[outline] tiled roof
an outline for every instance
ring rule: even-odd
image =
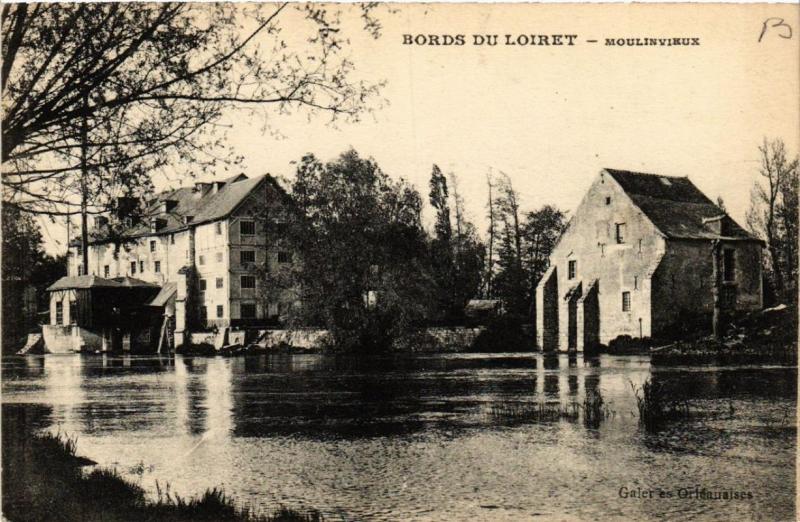
[[[675,177],[613,169],[603,169],[606,173],[619,183],[622,188],[653,224],[667,237],[678,239],[730,239],[758,241],[701,192],[687,177]],[[718,233],[707,221],[713,218],[718,218],[723,215],[725,234]]]
[[[225,218],[239,206],[255,188],[264,181],[270,182],[282,196],[289,197],[271,175],[265,175],[253,178],[249,178],[242,173],[220,181],[211,181],[206,183],[206,188],[199,191],[194,187],[185,187],[161,192],[149,201],[141,221],[122,233],[123,237],[131,238],[151,235],[150,219],[164,220],[163,225],[158,228],[157,234],[167,234],[186,229],[188,226],[210,222]],[[103,242],[106,238],[94,231],[91,243]],[[163,212],[163,204],[168,201],[173,201],[172,205],[167,212]],[[212,184],[220,184],[218,190],[213,191]],[[190,223],[185,222],[188,216],[192,217]]]
[[[47,288],[48,291],[75,289],[83,289],[104,287],[119,288],[123,287],[122,283],[92,275],[82,275],[80,276],[64,276]]]

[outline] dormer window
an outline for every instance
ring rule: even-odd
[[[664,177],[661,177],[659,178],[662,184],[669,187],[670,185],[671,187],[672,183],[668,178]]]
[[[178,202],[175,200],[169,200],[169,199],[161,202],[159,209],[161,213],[168,213],[172,211],[177,205]]]
[[[184,217],[184,224],[189,224],[194,221],[194,216],[192,215],[188,215]]]

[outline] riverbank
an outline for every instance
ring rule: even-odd
[[[782,305],[761,311],[745,314],[731,320],[725,329],[721,340],[716,340],[710,336],[697,339],[681,341],[650,349],[651,363],[659,366],[678,365],[739,365],[768,364],[794,366],[798,365],[797,340],[797,329],[798,325],[797,308]]]
[[[37,429],[46,413],[42,407],[34,405],[6,405],[2,406],[2,510],[5,517],[16,522],[50,520],[56,515],[58,520],[67,521],[101,520],[110,522],[159,521],[181,522],[186,521],[254,522],[314,522],[322,520],[318,512],[301,513],[284,508],[271,515],[261,515],[239,505],[219,489],[208,490],[201,497],[185,499],[167,490],[159,492],[157,501],[149,500],[140,486],[120,476],[116,471],[97,467],[92,460],[76,455],[76,441],[63,434],[37,433]]]

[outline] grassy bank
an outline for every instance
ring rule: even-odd
[[[728,321],[721,340],[705,337],[680,341],[651,350],[651,362],[655,365],[708,365],[771,364],[794,366],[798,364],[797,341],[797,331],[798,321],[796,306],[783,306],[767,310],[743,314]]]
[[[96,468],[85,471],[94,462],[76,455],[76,441],[63,434],[36,433],[36,429],[46,412],[40,407],[25,405],[2,405],[2,506],[5,517],[16,522],[49,520],[126,522],[152,521],[289,522],[322,520],[317,512],[300,513],[286,508],[266,516],[238,506],[236,502],[218,489],[213,489],[196,498],[185,498],[160,489],[157,500],[148,500],[142,488],[118,475],[115,470]]]

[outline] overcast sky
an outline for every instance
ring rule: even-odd
[[[572,211],[601,168],[609,167],[688,177],[712,199],[722,196],[731,215],[742,224],[758,169],[758,145],[764,137],[781,137],[794,154],[800,142],[798,67],[798,9],[797,5],[658,6],[592,5],[585,6],[529,5],[411,5],[382,15],[383,37],[375,41],[358,32],[356,23],[343,27],[353,33],[351,57],[363,79],[388,82],[381,95],[390,103],[358,124],[325,125],[326,118],[310,119],[304,113],[269,117],[270,127],[284,136],[263,132],[263,120],[229,116],[231,145],[246,158],[242,171],[251,177],[265,173],[291,177],[295,161],[308,151],[327,161],[351,146],[364,156],[372,156],[390,176],[407,178],[427,197],[427,183],[433,163],[458,175],[469,215],[483,229],[486,199],[485,176],[489,168],[509,174],[527,211],[548,203]],[[471,34],[576,34],[575,46],[473,46]],[[684,47],[605,47],[605,38],[697,37],[701,45]],[[403,34],[464,34],[467,46],[403,46]],[[794,39],[783,39],[773,27],[758,41],[765,19],[779,16],[794,27]],[[48,251],[57,252],[65,234],[62,226],[47,226]],[[157,185],[163,189],[167,185],[159,175]]]

